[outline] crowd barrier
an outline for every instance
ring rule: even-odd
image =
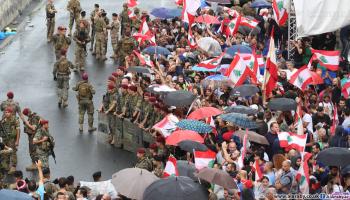
[[[146,132],[142,129],[141,129],[136,125],[129,120],[127,119],[123,119],[116,117],[116,131],[120,133],[121,133],[122,138],[121,143],[123,147],[124,150],[132,152],[136,152],[138,148],[143,147],[147,148],[150,144],[154,142],[154,140],[150,133]],[[98,113],[98,134],[101,135],[107,136],[109,132],[109,124],[107,116],[105,113]]]

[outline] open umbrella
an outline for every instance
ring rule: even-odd
[[[195,141],[200,143],[204,143],[204,140],[202,136],[196,132],[195,131],[187,130],[177,130],[179,131],[174,131],[171,135],[166,138],[166,144],[168,145],[177,146],[179,142],[186,140],[188,140]]]
[[[181,14],[182,10],[177,8],[173,9],[161,7],[162,8],[156,8],[151,11],[151,14],[157,18],[165,19],[169,19],[181,16]]]
[[[272,7],[271,3],[268,2],[264,0],[255,0],[255,1],[251,3],[250,7],[253,8],[270,8]]]
[[[189,140],[184,140],[180,142],[179,141],[178,145],[182,150],[193,153],[193,151],[207,151],[208,149],[205,145],[195,141]]]
[[[323,150],[317,155],[316,160],[321,163],[328,166],[337,166],[344,167],[348,165],[350,165],[350,159],[346,159],[350,156],[350,150],[346,148],[336,147],[332,147]]]
[[[242,45],[233,45],[233,46],[226,48],[226,49],[225,53],[226,52],[224,56],[224,58],[233,58],[234,56],[237,52],[242,53],[252,53],[252,49],[248,46]]]
[[[195,22],[209,24],[220,24],[220,22],[217,18],[217,17],[211,15],[205,14],[197,17],[196,16]]]
[[[246,106],[240,105],[236,106],[231,106],[225,109],[225,112],[228,113],[238,113],[250,115],[253,115],[258,113],[258,110],[256,109],[251,108]]]
[[[196,172],[196,168],[194,164],[188,161],[184,160],[177,160],[177,162],[176,163],[179,176],[184,176],[189,177],[193,180],[196,181],[198,180],[194,175],[195,170]]]
[[[146,73],[150,74],[154,73],[153,70],[150,69],[150,68],[139,66],[134,66],[130,67],[126,70],[129,72],[142,73]]]
[[[164,99],[164,103],[169,106],[184,107],[192,104],[192,103],[196,98],[196,96],[192,93],[188,91],[180,90],[178,91],[170,92],[166,95]]]
[[[144,193],[143,200],[197,200],[201,200],[208,199],[208,193],[205,188],[201,185],[195,182],[189,177],[181,176],[173,177],[175,176],[171,176],[165,179],[161,179],[153,183],[148,187]]]
[[[170,86],[164,85],[153,85],[149,86],[147,89],[146,87],[146,91],[147,91],[154,94],[165,94],[167,93],[176,91],[176,89],[172,88],[168,87]]]
[[[201,83],[205,88],[209,86],[209,85],[213,85],[215,89],[216,88],[221,87],[223,85],[228,85],[226,86],[232,85],[232,81],[227,77],[220,74],[215,74],[217,75],[212,75],[205,78]],[[217,71],[221,69],[220,68],[216,68]]]
[[[206,2],[210,3],[214,3],[223,4],[224,5],[231,4],[231,1],[229,0],[206,0]]]
[[[296,110],[297,106],[297,104],[295,100],[288,98],[276,98],[272,99],[268,102],[267,107],[272,110],[279,111],[287,111]]]
[[[223,187],[226,189],[236,189],[238,188],[235,182],[231,176],[226,172],[222,170],[214,168],[203,168],[197,173],[195,173],[195,176],[210,183],[218,185]]]
[[[166,56],[170,55],[171,53],[167,48],[159,46],[150,46],[146,48],[141,52],[151,55],[155,55],[154,54]]]
[[[211,37],[202,37],[204,38],[200,38],[197,42],[198,46],[203,50],[209,54],[209,55],[214,57],[219,56],[222,52],[221,46],[219,42]]]
[[[212,132],[212,127],[209,125],[201,121],[194,120],[190,119],[185,119],[180,121],[175,125],[181,129],[187,130],[191,130],[200,133],[208,133]]]
[[[0,199],[7,200],[33,200],[33,198],[27,194],[25,193],[14,190],[3,189],[1,190],[0,191]]]
[[[142,199],[144,192],[148,186],[159,179],[158,177],[157,177],[152,173],[144,169],[136,168],[126,168],[114,174],[113,174],[111,182],[119,193],[131,199]]]
[[[191,119],[198,120],[203,119],[214,116],[222,114],[222,111],[216,108],[212,107],[204,107],[197,109],[188,115],[187,119]]]
[[[257,86],[249,84],[244,84],[246,85],[241,85],[234,88],[231,93],[232,96],[236,96],[245,97],[252,96],[259,92],[259,88]]]
[[[249,141],[264,145],[269,145],[269,143],[265,137],[255,132],[251,131],[237,130],[239,131],[234,132],[234,135],[238,136],[239,138],[243,140],[245,134],[249,134],[247,136],[247,138]]]
[[[223,119],[222,120],[234,123],[236,125],[246,129],[253,129],[258,127],[256,123],[256,122],[250,120],[246,115],[238,113],[226,113],[228,114],[223,114],[219,116]]]

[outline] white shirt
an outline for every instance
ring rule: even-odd
[[[306,127],[311,134],[313,132],[313,128],[312,117],[310,114],[306,113],[305,113],[302,119],[302,121],[308,123],[307,127]]]
[[[350,128],[350,117],[346,117],[343,122],[342,125],[345,129],[348,128]]]

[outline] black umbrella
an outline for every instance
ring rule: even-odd
[[[225,109],[225,112],[228,113],[238,113],[250,115],[257,114],[259,110],[255,109],[245,106],[239,105],[237,106],[231,106]]]
[[[208,149],[205,145],[195,141],[189,140],[184,140],[180,142],[179,141],[178,145],[182,150],[193,153],[194,149],[196,151],[207,151]]]
[[[166,95],[164,99],[164,103],[169,106],[183,107],[193,104],[191,103],[195,100],[196,96],[190,92],[182,90],[178,90],[180,91],[170,92]]]
[[[205,188],[201,185],[193,181],[190,177],[180,176],[176,177],[172,176],[170,177],[153,182],[146,190],[144,193],[143,200],[197,200],[201,200],[208,199],[208,193]]]
[[[283,111],[285,111],[296,110],[297,106],[297,104],[295,100],[288,98],[274,98],[268,102],[267,107],[272,110]]]
[[[350,159],[346,159],[350,156],[350,150],[346,148],[336,147],[332,147],[321,151],[318,155],[317,154],[316,160],[321,163],[328,166],[338,166],[342,167],[345,166],[350,165]]]
[[[259,88],[254,85],[246,84],[247,85],[242,85],[234,88],[231,93],[232,96],[238,96],[243,97],[252,96],[259,92]]]
[[[151,74],[154,73],[153,70],[150,69],[150,68],[139,66],[132,66],[134,67],[130,67],[126,70],[130,72],[141,73],[147,73]]]
[[[195,171],[196,173],[196,168],[194,164],[188,161],[184,160],[177,160],[176,165],[177,163],[177,168],[179,176],[185,176],[190,178],[195,181],[198,181],[198,177],[197,179],[194,175]]]
[[[342,176],[346,176],[346,175],[350,174],[350,165],[347,166],[341,169],[341,174]]]

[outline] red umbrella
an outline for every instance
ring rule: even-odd
[[[222,114],[223,112],[220,110],[216,108],[212,107],[202,107],[192,112],[187,118],[187,119],[191,119],[198,120]]]
[[[166,144],[168,145],[177,146],[178,143],[182,141],[187,140],[195,141],[200,143],[204,143],[204,140],[202,136],[196,132],[195,131],[187,130],[177,130],[179,131],[174,131],[171,135],[166,138]]]
[[[220,24],[220,21],[214,16],[209,15],[207,14],[203,14],[205,15],[198,16],[195,20],[195,22],[201,23],[212,24]]]
[[[224,137],[222,138],[226,141],[230,141],[231,140],[234,133],[234,132],[232,129],[231,131],[225,132],[222,137]]]

